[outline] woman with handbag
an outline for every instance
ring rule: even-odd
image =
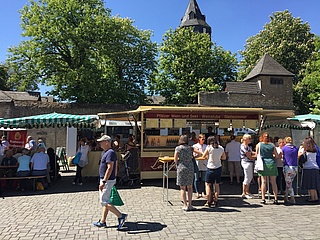
[[[74,180],[72,184],[75,185],[78,181],[78,185],[82,185],[83,184],[82,180],[82,176],[81,172],[84,166],[86,166],[88,163],[88,153],[90,149],[89,145],[86,143],[89,141],[85,137],[80,140],[80,146],[76,154],[81,153],[81,156],[79,161],[76,165],[76,175]]]
[[[178,145],[175,149],[174,157],[174,161],[177,167],[177,185],[180,186],[180,192],[182,199],[184,205],[182,209],[186,211],[194,210],[195,209],[192,205],[192,201],[193,189],[192,187],[194,175],[193,152],[193,148],[188,145],[188,135],[182,135],[179,140]],[[188,192],[188,203],[186,197],[186,188]]]
[[[263,171],[258,171],[258,176],[261,176],[261,195],[262,199],[261,203],[266,205],[265,196],[266,189],[267,183],[267,177],[269,177],[274,195],[274,204],[278,204],[278,195],[277,197],[278,191],[276,182],[276,178],[278,174],[277,166],[276,163],[275,158],[281,158],[277,152],[275,146],[270,140],[270,136],[268,132],[266,132],[262,134],[262,141],[257,147],[256,151],[260,153],[263,163]]]
[[[305,153],[307,158],[307,161],[303,164],[302,177],[302,184],[301,188],[304,190],[308,190],[310,198],[308,200],[309,202],[314,203],[318,203],[319,199],[318,198],[318,193],[320,190],[320,179],[319,166],[317,163],[317,151],[316,146],[314,140],[310,137],[306,137],[308,138],[305,138],[302,146],[299,151],[298,156],[299,157]]]
[[[283,166],[284,164],[283,170],[286,186],[285,194],[284,198],[284,202],[287,203],[295,204],[294,191],[292,185],[293,182],[297,174],[298,170],[298,147],[294,146],[292,143],[292,138],[287,136],[284,140],[285,144],[286,145],[282,147],[283,157]],[[288,201],[288,197],[290,194],[290,202]]]

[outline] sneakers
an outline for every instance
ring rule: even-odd
[[[79,181],[78,185],[81,186],[83,185],[82,181],[81,184]]]
[[[76,183],[77,182],[72,182],[72,185],[75,185]]]
[[[252,199],[253,197],[249,195],[244,195],[244,193],[241,197],[245,199]]]
[[[101,220],[97,221],[99,222],[93,222],[93,226],[100,227],[98,228],[102,227],[107,228],[106,222],[103,223],[99,221]]]
[[[120,230],[123,226],[127,218],[127,214],[122,214],[121,218],[118,218],[119,226],[118,224],[117,230]]]
[[[189,210],[188,207],[182,207],[182,210],[187,211]]]

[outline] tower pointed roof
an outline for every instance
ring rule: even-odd
[[[256,76],[260,75],[264,75],[283,76],[293,76],[295,75],[286,69],[279,63],[270,56],[271,55],[265,54],[259,61],[256,65],[248,75],[243,81],[247,81],[251,79]]]
[[[195,27],[195,31],[203,33],[207,33],[211,35],[211,27],[206,23],[206,19],[205,15],[202,14],[198,4],[196,0],[190,0],[188,6],[184,15],[182,19],[179,27],[188,27],[193,26]],[[204,30],[205,28],[205,32]]]

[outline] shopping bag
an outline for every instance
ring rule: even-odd
[[[257,154],[257,160],[255,162],[254,170],[255,172],[264,171],[264,168],[263,161],[260,154],[260,143],[259,145],[259,152]]]
[[[113,186],[111,192],[110,199],[110,203],[115,206],[120,206],[124,205],[124,204],[115,186]]]
[[[42,183],[41,182],[37,182],[36,187],[37,190],[39,191],[43,191],[44,189],[44,187]]]
[[[81,152],[77,152],[77,153],[73,159],[72,160],[72,164],[76,165],[79,164],[82,153]]]
[[[263,171],[264,171],[264,167],[262,158],[261,157],[259,153],[257,156],[257,159],[255,163],[255,170],[256,172]]]

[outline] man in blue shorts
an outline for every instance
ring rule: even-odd
[[[93,225],[97,227],[102,227],[107,228],[106,221],[107,215],[109,211],[110,211],[118,217],[119,224],[117,230],[121,229],[126,221],[127,214],[123,214],[113,205],[110,202],[111,189],[116,182],[117,157],[115,152],[111,147],[112,141],[111,137],[107,135],[103,135],[97,142],[100,142],[101,148],[105,151],[101,159],[99,171],[100,179],[99,191],[100,197],[100,202],[103,208],[102,210],[102,214],[101,218],[98,222],[94,222]]]

